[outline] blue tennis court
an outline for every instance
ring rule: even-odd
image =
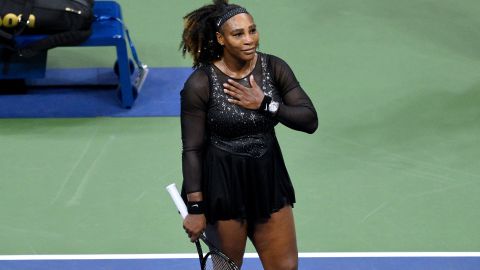
[[[347,269],[368,270],[382,269],[387,270],[408,269],[415,270],[459,270],[476,270],[480,264],[480,258],[478,253],[442,253],[423,253],[395,253],[372,253],[338,254],[300,254],[299,269],[310,270],[318,269],[335,270]],[[193,255],[180,254],[148,255],[95,255],[73,256],[48,256],[0,257],[0,270],[32,269],[45,270],[78,270],[82,269],[101,270],[125,270],[129,269],[150,270],[158,269],[183,270],[198,269],[198,259]],[[261,269],[261,262],[252,254],[247,254],[242,269]]]

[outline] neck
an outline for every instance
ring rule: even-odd
[[[245,77],[253,71],[257,58],[257,54],[255,54],[255,56],[250,60],[246,61],[234,59],[230,57],[224,55],[220,61],[220,65],[217,65],[222,71],[230,77],[235,78],[243,78]]]

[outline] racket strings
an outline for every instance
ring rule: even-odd
[[[225,258],[215,253],[211,252],[204,259],[204,264],[202,270],[235,270],[238,268],[236,268]]]

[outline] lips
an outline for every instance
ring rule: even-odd
[[[251,49],[242,50],[243,52],[247,54],[251,54],[256,52],[256,48],[249,48]]]

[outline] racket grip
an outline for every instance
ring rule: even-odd
[[[176,206],[183,219],[185,219],[185,218],[188,214],[187,208],[176,187],[175,183],[172,183],[166,187],[167,190]]]

